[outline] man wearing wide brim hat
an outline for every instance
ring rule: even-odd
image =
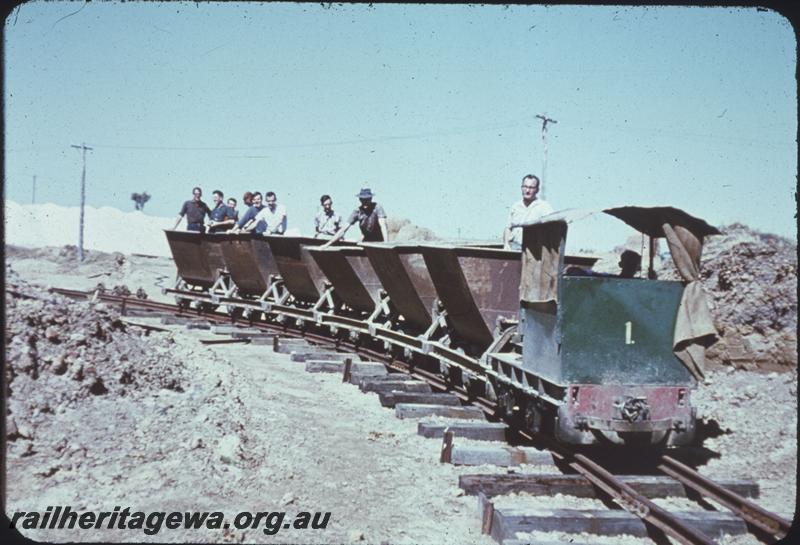
[[[374,195],[370,188],[362,188],[356,196],[360,201],[360,206],[353,211],[349,217],[346,223],[336,234],[332,239],[323,246],[327,246],[343,238],[349,228],[358,222],[362,235],[359,241],[370,242],[375,242],[388,241],[388,229],[386,219],[386,215],[381,205],[372,201]]]

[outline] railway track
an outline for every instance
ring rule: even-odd
[[[51,288],[51,292],[75,299],[89,299],[119,305],[123,313],[132,308],[200,319],[269,331],[282,337],[303,339],[341,351],[345,351],[369,357],[373,361],[379,361],[388,368],[425,382],[434,390],[454,394],[462,401],[477,407],[489,417],[495,417],[502,412],[495,402],[469,394],[463,387],[450,385],[443,377],[396,359],[385,353],[358,345],[346,337],[335,338],[277,323],[250,319],[239,320],[226,313],[209,310],[191,310],[178,305],[103,293],[57,288]],[[677,516],[658,506],[646,496],[584,454],[556,443],[551,438],[538,438],[561,464],[581,475],[613,502],[651,527],[685,545],[712,545],[715,541]],[[695,470],[672,457],[665,455],[660,458],[656,469],[704,497],[710,498],[738,516],[747,524],[750,531],[763,539],[781,539],[791,530],[791,522],[760,507],[746,498],[703,476]],[[493,503],[482,496],[482,530],[491,534],[494,515]],[[452,448],[453,432],[445,432],[442,461],[449,461],[446,451]]]
[[[752,502],[706,478],[690,467],[669,456],[663,456],[658,466],[659,470],[682,483],[702,495],[712,499],[738,515],[749,524],[757,528],[773,538],[780,539],[787,534],[791,528],[791,522],[758,506]]]

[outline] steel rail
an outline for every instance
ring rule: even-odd
[[[611,496],[625,510],[639,517],[685,545],[715,545],[716,542],[701,532],[691,527],[664,509],[660,507],[625,483],[615,477],[603,467],[581,454],[573,454],[574,461],[569,464],[597,486]]]
[[[487,414],[491,416],[496,415],[496,404],[482,397],[472,398],[465,388],[448,384],[442,377],[404,362],[397,360],[386,354],[340,339],[336,339],[316,333],[292,328],[290,326],[261,321],[248,320],[236,321],[229,314],[208,310],[192,312],[178,305],[173,304],[104,293],[61,288],[50,288],[49,291],[73,298],[90,299],[94,297],[103,301],[121,304],[123,308],[130,306],[159,310],[182,316],[189,316],[259,328],[276,332],[294,338],[304,338],[323,344],[365,355],[383,363],[393,369],[424,381],[438,390],[451,392],[462,400],[476,405]]]
[[[559,446],[556,450],[551,449],[554,455],[561,457],[566,463],[611,497],[613,501],[627,511],[660,530],[684,545],[715,545],[715,541],[699,531],[691,527],[664,509],[658,506],[645,496],[617,478],[603,467],[581,454],[569,452]]]
[[[659,470],[699,493],[716,501],[739,516],[748,523],[779,539],[787,535],[791,527],[791,522],[776,514],[762,508],[751,501],[725,488],[705,477],[692,468],[667,455],[661,457],[661,463],[657,466]]]
[[[554,456],[589,480],[621,507],[684,545],[715,545],[716,542],[703,533],[691,527],[616,477],[602,466],[585,456],[555,442],[553,438],[547,436],[537,435],[538,439]],[[521,435],[530,439],[535,438],[524,431]]]

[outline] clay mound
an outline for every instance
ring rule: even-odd
[[[706,352],[710,365],[731,365],[775,369],[795,366],[797,362],[797,244],[780,236],[761,233],[738,223],[719,228],[723,235],[707,237],[703,251],[701,277],[721,340]],[[658,278],[667,279],[679,279],[670,259],[664,259]]]
[[[418,226],[412,223],[407,219],[391,217],[387,219],[387,225],[391,241],[428,241],[439,240],[439,237],[430,229]]]
[[[122,321],[118,311],[102,303],[76,302],[32,286],[18,279],[13,271],[6,271],[6,367],[8,440],[34,439],[40,426],[46,424],[53,415],[81,405],[86,399],[98,396],[133,397],[162,388],[180,392],[185,381],[183,365],[170,359],[169,346],[154,348],[145,338],[145,330],[129,326]]]

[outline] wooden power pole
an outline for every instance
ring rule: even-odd
[[[82,150],[83,168],[82,166],[81,188],[80,211],[79,242],[79,261],[84,261],[84,247],[83,243],[84,239],[84,218],[85,196],[85,186],[86,164],[86,150],[92,150],[92,148],[88,147],[84,143],[81,145],[71,145],[71,147]]]
[[[535,117],[542,120],[542,130],[543,152],[544,150],[540,189],[541,198],[544,200],[545,196],[546,184],[545,180],[546,176],[547,162],[547,143],[546,136],[548,123],[557,123],[556,119],[549,118],[546,113],[544,114],[536,115]]]

